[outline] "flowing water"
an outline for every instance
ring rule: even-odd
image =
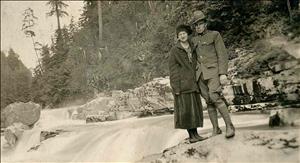
[[[10,151],[5,151],[3,145],[4,141],[1,141],[1,162],[14,161],[25,161],[29,162],[52,161],[58,162],[67,161],[125,161],[137,161],[141,159],[145,156],[157,153],[161,153],[164,149],[175,145],[184,140],[187,136],[186,130],[174,129],[173,124],[173,115],[169,115],[156,117],[142,118],[132,118],[123,120],[97,123],[89,124],[85,124],[85,121],[75,120],[69,119],[68,108],[52,110],[43,110],[39,121],[34,128],[25,132],[14,149]],[[259,114],[243,114],[239,115],[234,115],[232,118],[237,127],[244,127],[262,124],[266,124],[267,120],[267,115]],[[55,130],[58,129],[65,130],[55,137],[45,140],[40,143],[40,131],[46,131]],[[198,129],[200,134],[208,135],[212,126],[205,114],[204,128]],[[28,149],[39,146],[37,150],[30,150]],[[219,119],[220,124],[224,127],[223,120]]]

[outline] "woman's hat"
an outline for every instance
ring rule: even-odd
[[[192,30],[190,26],[182,24],[178,26],[177,25],[176,32],[177,38],[179,33],[180,32],[185,31],[188,35],[192,34]]]
[[[192,19],[191,24],[194,24],[202,20],[206,20],[204,19],[206,18],[203,12],[199,10],[195,11],[194,11]]]

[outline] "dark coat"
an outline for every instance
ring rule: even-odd
[[[228,54],[222,38],[219,32],[206,30],[202,35],[197,35],[193,37],[192,37],[191,41],[196,47],[197,55],[199,63],[202,63],[197,66],[197,75],[195,76],[199,77],[202,72],[203,74],[204,80],[213,78],[218,77],[223,74],[227,74],[228,66]]]
[[[192,50],[192,62],[189,61],[187,53],[181,45],[182,44],[178,43],[171,49],[169,56],[169,62],[170,80],[170,84],[174,93],[182,93],[199,92],[199,90],[196,82],[196,71],[197,61],[196,50],[191,44]]]

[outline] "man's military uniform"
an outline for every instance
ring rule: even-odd
[[[229,115],[227,107],[221,93],[220,75],[226,75],[228,68],[228,56],[227,51],[221,36],[219,32],[215,31],[206,30],[200,34],[194,34],[196,35],[190,39],[192,43],[196,48],[198,64],[197,65],[196,76],[197,82],[201,92],[202,97],[206,100],[207,106],[210,119],[214,128],[214,132],[213,135],[222,133],[220,129],[219,129],[217,117],[217,108],[222,116],[226,124],[226,132],[226,137],[230,137],[234,136],[234,128]],[[195,11],[194,16],[196,12],[201,12],[199,18],[197,20],[201,20],[201,16],[204,17],[202,11]]]
[[[221,87],[219,79],[219,75],[227,75],[228,63],[228,57],[226,49],[224,43],[220,34],[216,31],[210,31],[206,30],[201,34],[197,35],[192,38],[192,42],[196,48],[198,64],[197,65],[196,78],[201,89],[202,88],[206,89],[203,84],[207,85],[209,89],[209,98],[207,95],[203,95],[206,100],[211,102],[215,102],[219,100],[221,91]]]

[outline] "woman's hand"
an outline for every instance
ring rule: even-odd
[[[221,85],[225,85],[228,84],[229,80],[228,82],[228,79],[226,75],[220,75],[220,83]]]

